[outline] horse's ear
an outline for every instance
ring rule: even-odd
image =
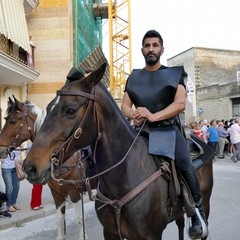
[[[9,106],[13,104],[14,102],[9,96],[8,100],[9,98],[8,103]]]
[[[99,68],[88,75],[84,80],[84,81],[88,87],[92,88],[99,83],[101,79],[102,79],[106,69],[107,63],[103,63]]]
[[[21,106],[22,106],[21,102],[16,99],[14,95],[13,94],[14,101],[16,105],[16,108],[21,111],[22,110]]]
[[[18,101],[14,95],[13,96],[14,102],[17,103]]]

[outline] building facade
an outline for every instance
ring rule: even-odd
[[[5,116],[5,111],[7,107],[8,97],[12,97],[13,94],[19,100],[26,99],[26,94],[27,84],[34,81],[39,76],[39,72],[34,69],[34,48],[31,44],[27,27],[26,19],[25,15],[36,9],[39,4],[39,0],[14,0],[8,1],[4,0],[0,0],[0,73],[0,127],[1,129],[3,117]]]
[[[188,101],[184,119],[192,121],[198,121],[202,119],[206,119],[211,120],[211,119],[228,120],[234,117],[240,117],[240,51],[234,51],[230,50],[206,48],[195,47],[187,50],[169,59],[168,60],[168,66],[183,65],[189,76],[191,84],[190,85],[191,88],[188,94]]]
[[[101,17],[95,18],[93,11],[93,1],[91,0],[86,1],[76,0],[41,0],[38,8],[27,16],[28,29],[36,47],[35,56],[35,68],[40,72],[40,76],[32,83],[28,83],[28,96],[29,100],[37,105],[41,108],[45,108],[48,103],[52,100],[55,95],[56,91],[62,87],[66,80],[66,77],[70,69],[78,64],[86,58],[102,40],[101,30],[102,32]]]
[[[0,100],[1,116],[0,129],[4,122],[3,118],[7,107],[8,97],[14,96],[21,101],[28,99],[39,107],[45,109],[48,103],[54,98],[56,91],[64,85],[69,70],[83,61],[96,47],[102,43],[102,18],[107,18],[107,12],[106,3],[103,7],[100,0],[50,0],[14,0],[8,1],[4,0],[0,0],[0,68],[1,72],[0,81]],[[29,59],[29,51],[33,58]]]

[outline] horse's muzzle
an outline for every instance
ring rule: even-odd
[[[25,165],[24,167],[24,162],[23,164],[23,168],[27,176],[26,178],[30,183],[35,184],[46,184],[50,178],[50,169],[45,172],[44,175],[39,175],[37,170],[36,167],[32,166],[26,167]]]

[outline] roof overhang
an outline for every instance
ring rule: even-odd
[[[30,83],[34,81],[39,75],[40,74],[33,69],[24,64],[3,52],[0,51],[0,85],[22,85],[25,83]]]

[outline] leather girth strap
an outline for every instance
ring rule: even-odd
[[[175,162],[174,160],[171,160],[171,164],[172,174],[174,182],[175,191],[176,197],[179,197],[181,193],[181,190],[178,177],[177,178],[177,173],[176,169]]]

